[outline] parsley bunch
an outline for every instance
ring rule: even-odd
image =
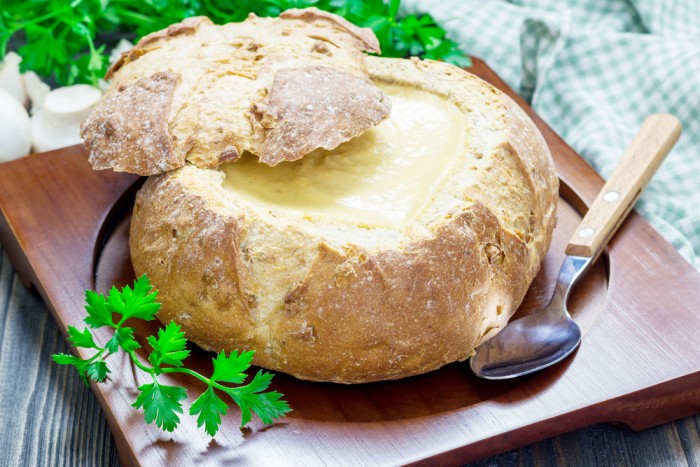
[[[158,331],[157,336],[148,336],[147,342],[151,349],[148,359],[149,365],[142,363],[134,352],[141,347],[134,337],[134,328],[124,324],[130,319],[153,320],[161,305],[156,302],[157,292],[153,292],[148,277],[144,275],[135,281],[133,288],[126,286],[120,291],[113,287],[107,296],[86,290],[86,327],[82,331],[73,326],[68,326],[68,340],[73,346],[95,350],[94,355],[87,359],[65,354],[56,354],[52,356],[56,363],[75,366],[86,385],[91,380],[103,382],[110,372],[105,361],[106,357],[121,350],[127,353],[135,365],[152,377],[153,382],[138,387],[140,393],[132,406],[144,409],[146,423],[155,422],[157,426],[166,431],[172,431],[178,426],[183,409],[181,401],[187,398],[185,387],[164,385],[157,379],[160,374],[185,373],[206,384],[207,388],[192,404],[189,411],[190,415],[197,416],[197,424],[211,436],[216,434],[221,423],[221,416],[227,414],[228,404],[216,391],[224,394],[240,407],[242,415],[241,428],[250,421],[253,413],[257,414],[264,423],[270,424],[291,410],[280,393],[273,391],[266,392],[273,375],[260,370],[248,384],[241,385],[246,378],[245,372],[251,364],[254,351],[219,353],[213,360],[213,374],[208,378],[184,366],[184,361],[191,353],[186,347],[187,341],[179,325],[173,322]],[[109,326],[114,329],[114,334],[104,346],[97,345],[90,330]]]
[[[3,0],[0,16],[0,61],[4,58],[11,37],[23,44],[17,51],[23,58],[21,65],[22,71],[32,70],[45,78],[53,77],[59,85],[82,83],[96,84],[104,76],[108,63],[104,41],[108,35],[125,35],[133,39],[164,28],[191,16],[205,15],[218,23],[242,21],[252,12],[262,16],[275,16],[287,9],[314,6],[340,15],[360,26],[372,28],[377,36],[384,56],[397,57],[416,56],[444,61],[460,66],[467,66],[471,63],[454,41],[447,39],[445,31],[428,15],[397,17],[401,0],[108,0]]]

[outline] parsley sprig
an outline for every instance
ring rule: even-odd
[[[147,423],[154,423],[164,431],[172,431],[178,426],[183,409],[182,403],[187,397],[185,387],[164,385],[158,378],[161,374],[184,373],[208,385],[206,389],[190,406],[189,414],[197,417],[198,427],[203,427],[211,437],[216,434],[221,424],[221,417],[228,412],[228,403],[219,394],[224,394],[240,408],[242,416],[241,427],[249,423],[254,412],[266,424],[271,424],[291,410],[279,392],[267,391],[273,375],[259,370],[250,382],[243,385],[255,351],[220,353],[213,359],[213,373],[209,378],[185,366],[184,361],[190,354],[185,336],[178,324],[171,322],[155,334],[147,337],[147,342],[151,350],[146,364],[136,356],[136,350],[141,348],[134,335],[134,328],[126,324],[128,320],[138,319],[151,322],[160,308],[148,277],[144,275],[134,282],[133,288],[126,286],[120,291],[113,286],[106,296],[92,291],[86,291],[86,316],[84,320],[88,327],[81,330],[73,326],[68,326],[68,340],[75,347],[94,349],[95,353],[90,358],[84,359],[73,355],[57,354],[52,356],[56,363],[75,366],[86,385],[91,380],[104,383],[110,371],[104,358],[121,350],[128,354],[135,366],[151,376],[153,381],[138,387],[140,393],[132,406],[143,409]],[[113,328],[114,334],[103,346],[97,345],[90,329],[104,328]]]
[[[372,28],[377,36],[384,56],[397,57],[416,56],[444,61],[460,66],[469,66],[470,60],[446,34],[430,15],[415,15],[399,16],[400,0],[128,0],[4,0],[0,9],[0,61],[4,58],[11,37],[23,44],[17,51],[23,58],[21,71],[33,70],[45,78],[53,77],[61,86],[79,83],[96,84],[105,74],[108,63],[104,38],[110,35],[125,35],[135,39],[191,16],[206,15],[218,24],[244,20],[250,12],[263,16],[276,16],[288,8],[303,8],[313,6],[338,14],[358,25]]]

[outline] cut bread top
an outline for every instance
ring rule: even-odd
[[[360,28],[335,15],[311,8],[285,11],[277,18],[261,18],[251,15],[246,21],[218,26],[205,17],[191,18],[145,37],[113,65],[107,76],[113,79],[102,101],[85,121],[81,131],[93,167],[149,175],[166,172],[190,162],[200,167],[215,167],[222,163],[237,160],[244,151],[258,156],[260,161],[270,165],[298,159],[318,148],[331,149],[377,125],[390,114],[390,105],[384,94],[368,80],[363,51],[379,53],[378,41],[370,29]]]

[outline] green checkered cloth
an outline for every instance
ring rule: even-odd
[[[404,10],[413,13],[430,13],[466,51],[485,60],[510,86],[530,102],[535,111],[605,178],[609,177],[646,116],[655,113],[671,113],[683,123],[683,135],[643,194],[635,208],[692,264],[700,270],[700,0],[454,0],[404,0]]]

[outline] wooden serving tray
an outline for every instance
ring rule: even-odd
[[[636,213],[632,213],[610,245],[609,254],[581,281],[569,305],[586,332],[580,349],[564,363],[533,376],[506,382],[481,381],[472,375],[465,361],[428,374],[399,381],[349,386],[305,382],[277,373],[272,386],[284,393],[294,412],[269,429],[256,420],[245,430],[239,430],[240,413],[232,408],[216,438],[209,438],[188,415],[172,435],[144,422],[142,414],[129,406],[137,396],[134,388],[148,380],[121,354],[110,357],[111,379],[106,383],[92,386],[108,418],[124,465],[191,465],[196,463],[295,464],[350,464],[463,463],[595,423],[616,421],[638,430],[700,411],[700,315],[697,303],[700,275]],[[84,290],[126,284],[133,280],[127,242],[129,214],[140,179],[131,175],[92,171],[81,145],[30,157],[0,165],[0,239],[23,282],[38,289],[64,332],[68,324],[82,326]],[[596,173],[519,99],[483,62],[476,60],[471,70],[514,97],[531,115],[550,145],[562,184],[559,220],[552,247],[518,314],[525,314],[543,304],[551,293],[565,243],[603,183]],[[211,355],[194,347],[191,363],[209,373]],[[171,382],[189,387],[190,404],[200,389],[188,378],[173,378]],[[145,347],[145,335],[155,332],[156,324],[136,330],[139,339]]]

